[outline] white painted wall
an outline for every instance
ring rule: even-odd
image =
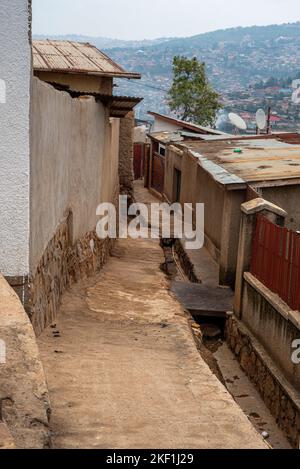
[[[151,132],[161,132],[168,131],[175,132],[181,129],[181,127],[180,126],[176,124],[170,123],[163,119],[158,118],[160,117],[155,117],[155,119]]]
[[[28,27],[29,21],[28,0],[1,0],[0,5],[0,80],[4,80],[6,87],[6,103],[0,102],[0,272],[6,276],[22,276],[28,274],[29,270],[29,176],[30,163],[29,132],[31,64],[31,50]],[[1,101],[3,101],[3,81],[1,87]]]
[[[73,209],[74,241],[81,238],[87,233],[95,229],[97,221],[96,212],[97,206],[102,202],[112,202],[118,187],[119,123],[119,119],[109,119],[108,112],[101,103],[96,103],[94,98],[73,99],[66,93],[57,90],[37,78],[33,78],[31,134],[31,215],[30,238],[30,272],[33,274],[48,244],[65,216],[66,210]]]

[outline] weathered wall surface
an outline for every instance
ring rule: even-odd
[[[230,316],[227,322],[226,329],[226,336],[228,344],[245,372],[258,389],[265,403],[270,410],[278,425],[283,431],[295,449],[299,449],[300,439],[300,398],[299,389],[291,386],[270,356],[266,350],[245,325],[234,316]]]
[[[33,273],[49,242],[69,210],[73,215],[73,241],[79,239],[95,228],[97,220],[96,209],[101,202],[114,202],[118,179],[118,120],[113,119],[110,123],[103,105],[95,102],[94,98],[80,99],[73,99],[66,93],[58,91],[34,77],[32,98],[31,167],[32,174],[31,191],[31,220],[30,269]]]
[[[230,191],[218,184],[200,164],[198,160],[188,153],[180,150],[171,145],[167,150],[165,178],[165,195],[169,201],[174,201],[174,169],[181,171],[181,192],[180,203],[203,203],[205,206],[205,240],[206,246],[212,256],[220,265],[220,282],[229,285],[234,285],[237,257],[237,248],[239,239],[240,215],[240,206],[245,200],[246,196],[246,192],[242,190]]]
[[[290,383],[300,390],[300,366],[296,366],[292,361],[292,345],[293,341],[300,338],[300,313],[290,311],[286,304],[250,274],[246,273],[244,282],[242,306],[242,320],[267,351],[281,370]]]
[[[30,268],[31,288],[27,306],[37,335],[54,319],[62,292],[71,281],[76,280],[97,270],[103,265],[109,248],[108,243],[100,242],[96,236],[95,230],[97,221],[96,208],[102,202],[115,202],[119,192],[118,167],[119,145],[119,119],[109,119],[106,109],[92,98],[72,99],[67,93],[58,91],[51,86],[34,77],[32,99],[31,144],[31,191]]]
[[[155,132],[168,131],[175,132],[181,128],[179,126],[168,122],[162,119],[160,119],[157,117],[156,116],[155,121],[151,129],[151,132]]]
[[[2,417],[7,424],[18,448],[44,448],[50,445],[50,434],[48,426],[48,421],[50,414],[50,406],[43,368],[41,363],[34,333],[29,320],[16,294],[7,283],[0,275],[0,330],[1,350],[0,377],[0,402],[2,410]]]
[[[113,90],[113,79],[108,77],[102,77],[92,76],[81,74],[76,75],[59,73],[36,71],[34,75],[46,82],[58,84],[68,86],[73,90],[85,92],[93,92],[98,93],[107,94],[111,95]]]
[[[29,191],[30,163],[29,130],[31,71],[30,21],[29,0],[1,0],[0,5],[0,79],[5,81],[6,89],[6,103],[0,103],[0,127],[1,131],[0,146],[0,206],[1,220],[0,243],[0,270],[6,277],[25,277],[29,271]]]
[[[222,224],[224,197],[224,192],[203,169],[199,164],[197,160],[187,153],[176,150],[172,146],[167,149],[166,167],[165,188],[166,195],[169,200],[173,201],[174,187],[174,168],[180,170],[182,175],[181,188],[181,195],[180,199],[181,203],[205,203],[205,232],[206,236],[214,245],[218,252],[221,248]]]
[[[133,147],[134,125],[134,112],[129,112],[126,117],[121,120],[120,125],[120,140],[119,163],[120,193],[124,195],[128,195],[130,204],[133,199],[133,183],[134,179],[133,168]]]
[[[300,198],[300,185],[286,185],[286,186],[270,188],[263,188],[261,189],[263,197],[267,200],[277,205],[286,211],[288,215],[286,219],[286,224],[287,228],[295,230],[300,230],[300,206],[299,202]]]
[[[246,190],[227,190],[224,195],[223,204],[223,217],[219,226],[219,233],[221,232],[220,265],[220,284],[229,285],[235,289],[236,272],[238,256],[238,248],[240,232],[241,214],[241,206],[246,200]]]

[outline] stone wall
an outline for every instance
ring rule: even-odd
[[[294,448],[299,448],[300,438],[300,393],[291,386],[271,359],[269,355],[262,346],[253,336],[246,326],[239,321],[236,317],[232,315],[228,319],[226,327],[226,338],[229,346],[237,358],[243,370],[255,385],[267,406],[276,420],[278,425],[283,431]]]
[[[60,305],[62,295],[71,284],[98,273],[106,263],[113,247],[115,241],[110,239],[100,240],[97,235],[95,230],[89,232],[73,244],[70,227],[70,217],[67,217],[59,227],[44,253],[35,272],[30,278],[29,287],[28,302],[26,308],[34,328],[36,335],[41,334],[44,329],[55,322]]]
[[[129,204],[133,203],[134,197],[134,193],[133,184],[134,180],[133,165],[133,146],[134,124],[134,113],[130,111],[125,118],[121,119],[120,126],[119,160],[119,170],[120,192],[123,195],[127,195]]]

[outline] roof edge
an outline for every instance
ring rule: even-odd
[[[152,111],[148,111],[148,115],[159,118],[166,121],[178,124],[187,129],[197,131],[198,133],[202,130],[203,134],[220,135],[229,136],[226,133],[200,125],[187,122],[183,121],[183,120],[157,113],[157,112]]]

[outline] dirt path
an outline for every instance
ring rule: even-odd
[[[170,295],[168,282],[159,268],[164,256],[157,242],[124,240],[118,242],[114,255],[99,276],[85,283],[77,284],[65,295],[56,327],[47,329],[38,341],[48,381],[53,411],[52,420],[53,442],[56,448],[239,448],[266,448],[265,444],[226,390],[211,372],[198,353],[184,313],[175,299]]]

